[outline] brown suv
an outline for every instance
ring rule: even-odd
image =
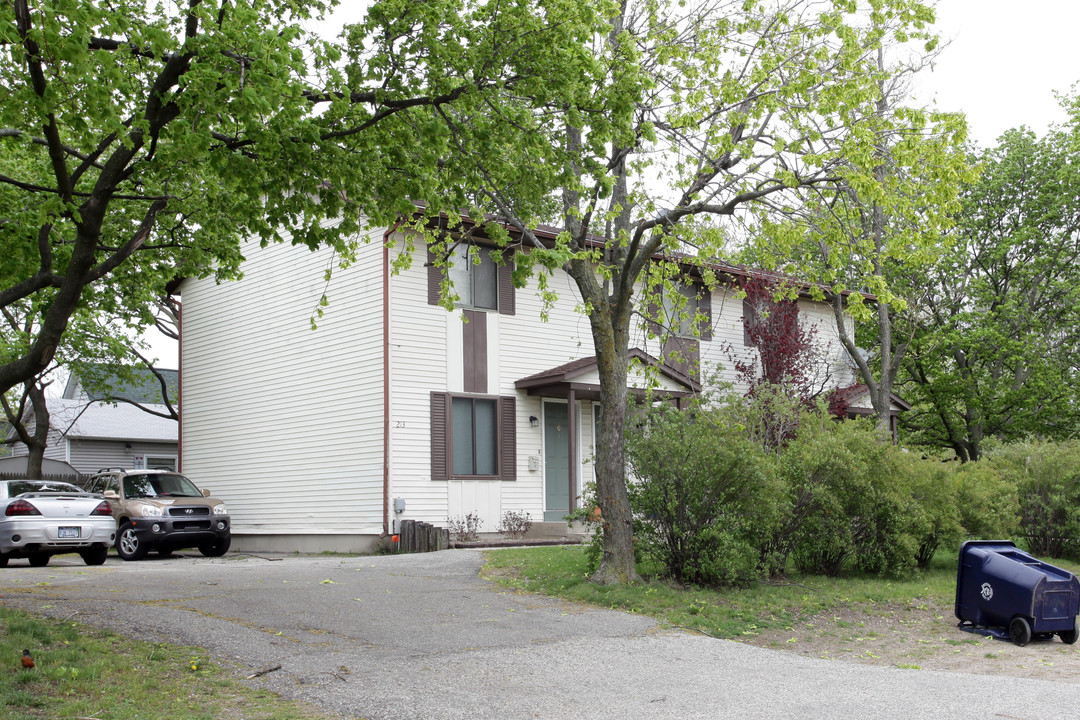
[[[230,518],[224,502],[209,496],[209,490],[200,491],[188,478],[173,471],[159,470],[106,470],[92,476],[82,484],[89,492],[101,494],[110,501],[117,524],[116,549],[123,560],[141,560],[152,548],[165,557],[176,549],[195,546],[204,556],[217,557],[225,554],[231,545]]]

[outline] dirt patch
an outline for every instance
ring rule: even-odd
[[[987,675],[1006,675],[1080,684],[1080,644],[1066,645],[1057,637],[1036,639],[1024,647],[983,635],[958,630],[952,606],[945,607],[930,601],[916,599],[909,604],[858,605],[824,614],[800,619],[784,630],[768,630],[739,639],[745,643],[817,658],[912,669],[960,672]]]

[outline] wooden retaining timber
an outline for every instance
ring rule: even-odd
[[[448,529],[434,526],[428,523],[411,520],[401,520],[399,532],[398,552],[413,553],[430,552],[447,549],[450,545]]]

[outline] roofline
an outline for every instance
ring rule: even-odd
[[[824,291],[829,291],[824,286],[799,280],[777,272],[726,263],[721,261],[705,261],[701,263],[681,263],[679,257],[673,257],[665,253],[656,253],[652,256],[654,260],[666,260],[686,265],[689,269],[707,267],[719,275],[727,275],[733,283],[740,279],[756,277],[772,277],[795,280],[799,283],[799,296],[809,299],[814,299],[810,292],[815,286]],[[557,238],[564,230],[558,227],[541,224],[532,229],[533,234],[547,246],[548,242],[553,247]],[[513,237],[517,237],[519,242],[522,235],[520,230],[494,218],[487,220],[500,225]],[[479,229],[481,239],[488,239],[479,223],[464,215],[459,215],[462,225],[470,225]],[[869,293],[845,290],[840,293],[841,297],[846,298],[853,294],[860,294],[864,300],[876,301],[877,296]],[[607,242],[597,235],[591,235],[586,238],[586,244],[601,249]],[[449,219],[449,215],[441,212],[437,219],[433,216],[428,219],[428,225],[441,224]],[[448,224],[442,228],[450,231]],[[417,217],[424,217],[419,211]]]
[[[69,434],[63,435],[64,439],[85,441],[86,440],[137,443],[151,443],[155,442],[166,443],[177,443],[177,438],[138,438],[124,435],[116,436],[76,435]]]
[[[584,357],[515,381],[515,389],[532,390],[539,388],[550,388],[565,385],[591,390],[594,386],[572,382],[577,378],[598,368],[598,358],[594,355]],[[628,358],[656,368],[659,373],[670,380],[686,388],[686,391],[674,391],[660,388],[650,389],[654,392],[683,396],[702,391],[700,383],[668,366],[637,347],[628,350]],[[575,363],[581,363],[581,365],[567,372],[553,373],[553,371]],[[594,387],[598,390],[599,386]]]

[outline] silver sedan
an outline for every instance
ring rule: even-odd
[[[6,567],[10,558],[27,558],[31,566],[40,567],[47,565],[52,555],[77,552],[88,566],[104,564],[110,546],[115,540],[116,526],[109,501],[64,482],[22,479],[0,481],[0,567]]]

